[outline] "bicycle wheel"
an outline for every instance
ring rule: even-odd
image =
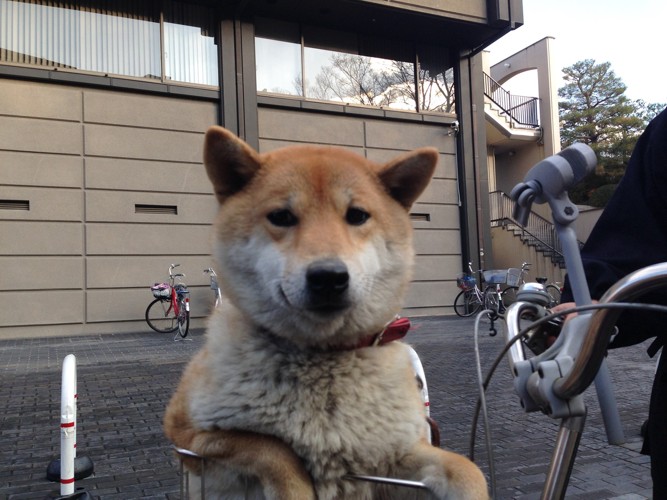
[[[509,307],[512,303],[516,302],[517,298],[518,287],[509,287],[501,292],[501,302],[505,308]]]
[[[561,293],[560,288],[551,284],[546,286],[546,290],[551,298],[548,307],[551,308],[559,304],[561,300]]]
[[[173,332],[178,328],[177,319],[171,304],[170,300],[156,299],[148,305],[145,314],[146,321],[153,330],[160,333],[169,333]]]
[[[492,311],[494,315],[498,315],[499,312],[500,300],[496,285],[489,285],[484,292],[484,303],[485,309],[488,309]]]
[[[178,332],[181,338],[185,338],[187,336],[189,329],[189,309],[188,304],[184,296],[180,296],[178,300],[178,306],[179,312],[177,320],[177,324]]]
[[[481,304],[473,290],[468,291],[461,291],[457,296],[454,303],[454,310],[457,315],[461,317],[468,317],[478,312],[481,308]]]

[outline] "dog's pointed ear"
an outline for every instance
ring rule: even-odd
[[[204,146],[204,162],[208,176],[212,183],[218,202],[222,203],[230,196],[239,191],[250,181],[260,168],[260,162],[258,153],[246,143],[224,128],[217,126],[212,126],[206,131]]]
[[[434,148],[422,148],[410,152],[384,165],[377,175],[391,196],[407,210],[422,193],[432,178],[438,159],[438,151]]]

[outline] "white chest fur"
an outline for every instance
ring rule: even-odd
[[[397,342],[383,346],[334,353],[290,352],[265,339],[254,339],[240,344],[224,338],[210,343],[207,361],[213,377],[201,383],[190,395],[191,412],[197,427],[247,430],[276,436],[288,443],[305,462],[315,480],[335,480],[350,472],[362,474],[387,474],[424,434],[424,411],[405,346]]]

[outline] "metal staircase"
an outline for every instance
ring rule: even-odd
[[[529,216],[527,225],[523,228],[512,216],[514,203],[508,195],[501,191],[490,192],[490,219],[491,227],[501,227],[519,237],[524,244],[531,246],[551,260],[550,261],[564,270],[565,264],[560,243],[553,223],[533,212]]]

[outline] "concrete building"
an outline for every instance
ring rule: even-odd
[[[508,195],[516,184],[521,181],[529,169],[541,160],[560,151],[560,141],[557,86],[559,70],[553,67],[552,55],[554,38],[546,37],[493,65],[488,64],[488,57],[484,57],[484,82],[490,207],[489,220],[491,228],[493,265],[499,268],[518,267],[525,261],[533,264],[528,277],[545,276],[552,281],[562,281],[564,276],[563,260],[548,206],[535,204],[527,226],[521,228],[512,217],[512,204]],[[514,95],[505,90],[503,86],[514,77],[526,72],[531,72],[536,85],[535,97]]]
[[[0,300],[0,338],[121,332],[148,328],[142,318],[151,297],[148,286],[165,278],[169,263],[179,262],[191,291],[194,326],[201,324],[213,301],[203,269],[210,266],[210,225],[217,207],[201,162],[202,135],[210,124],[222,124],[262,151],[297,143],[330,144],[350,148],[375,160],[383,160],[410,149],[426,145],[438,147],[441,158],[435,179],[412,211],[418,256],[414,281],[405,306],[409,315],[451,314],[457,290],[453,279],[470,259],[479,264],[480,249],[492,261],[488,188],[504,183],[500,175],[489,178],[487,163],[493,159],[498,173],[504,150],[488,156],[482,54],[486,46],[522,23],[522,0],[398,0],[301,0],[153,1],[81,0],[54,3],[40,0],[0,0]]]

